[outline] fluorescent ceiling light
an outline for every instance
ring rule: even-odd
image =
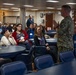
[[[10,3],[3,3],[3,5],[10,5],[11,6],[15,4]]]
[[[1,8],[1,10],[10,10],[6,8],[5,8]]]
[[[19,8],[13,7],[10,9],[18,9],[19,11]]]
[[[76,3],[67,3],[65,4],[76,5]]]
[[[47,7],[47,9],[56,9],[53,7]]]
[[[39,10],[37,9],[30,9],[33,10]]]
[[[11,10],[14,11],[20,11],[18,10]]]
[[[60,1],[53,0],[55,1],[51,0],[48,0],[45,2],[49,2],[56,3]]]
[[[59,10],[61,10],[61,8],[56,8]]]
[[[31,5],[23,5],[26,7],[34,7]]]

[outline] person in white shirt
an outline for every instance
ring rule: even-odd
[[[15,40],[11,34],[8,29],[4,29],[2,32],[3,37],[1,39],[0,45],[6,45],[4,46],[12,45],[16,45],[16,41]]]

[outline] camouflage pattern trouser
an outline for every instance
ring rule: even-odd
[[[60,62],[59,55],[61,52],[72,51],[74,49],[72,48],[68,48],[60,46],[58,48],[58,60],[57,58],[58,62]]]

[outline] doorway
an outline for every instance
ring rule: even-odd
[[[46,29],[50,29],[49,30],[53,29],[53,13],[46,13]]]

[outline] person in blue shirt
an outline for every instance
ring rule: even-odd
[[[31,15],[29,15],[29,19],[27,21],[27,26],[29,29],[30,25],[30,24],[34,24],[34,20]]]
[[[3,35],[1,34],[2,32],[5,28],[4,25],[3,27],[1,22],[0,24],[0,39],[1,39]]]
[[[30,24],[30,26],[28,30],[27,29],[28,36],[29,34],[29,39],[35,38],[34,37],[34,25],[32,24]]]

